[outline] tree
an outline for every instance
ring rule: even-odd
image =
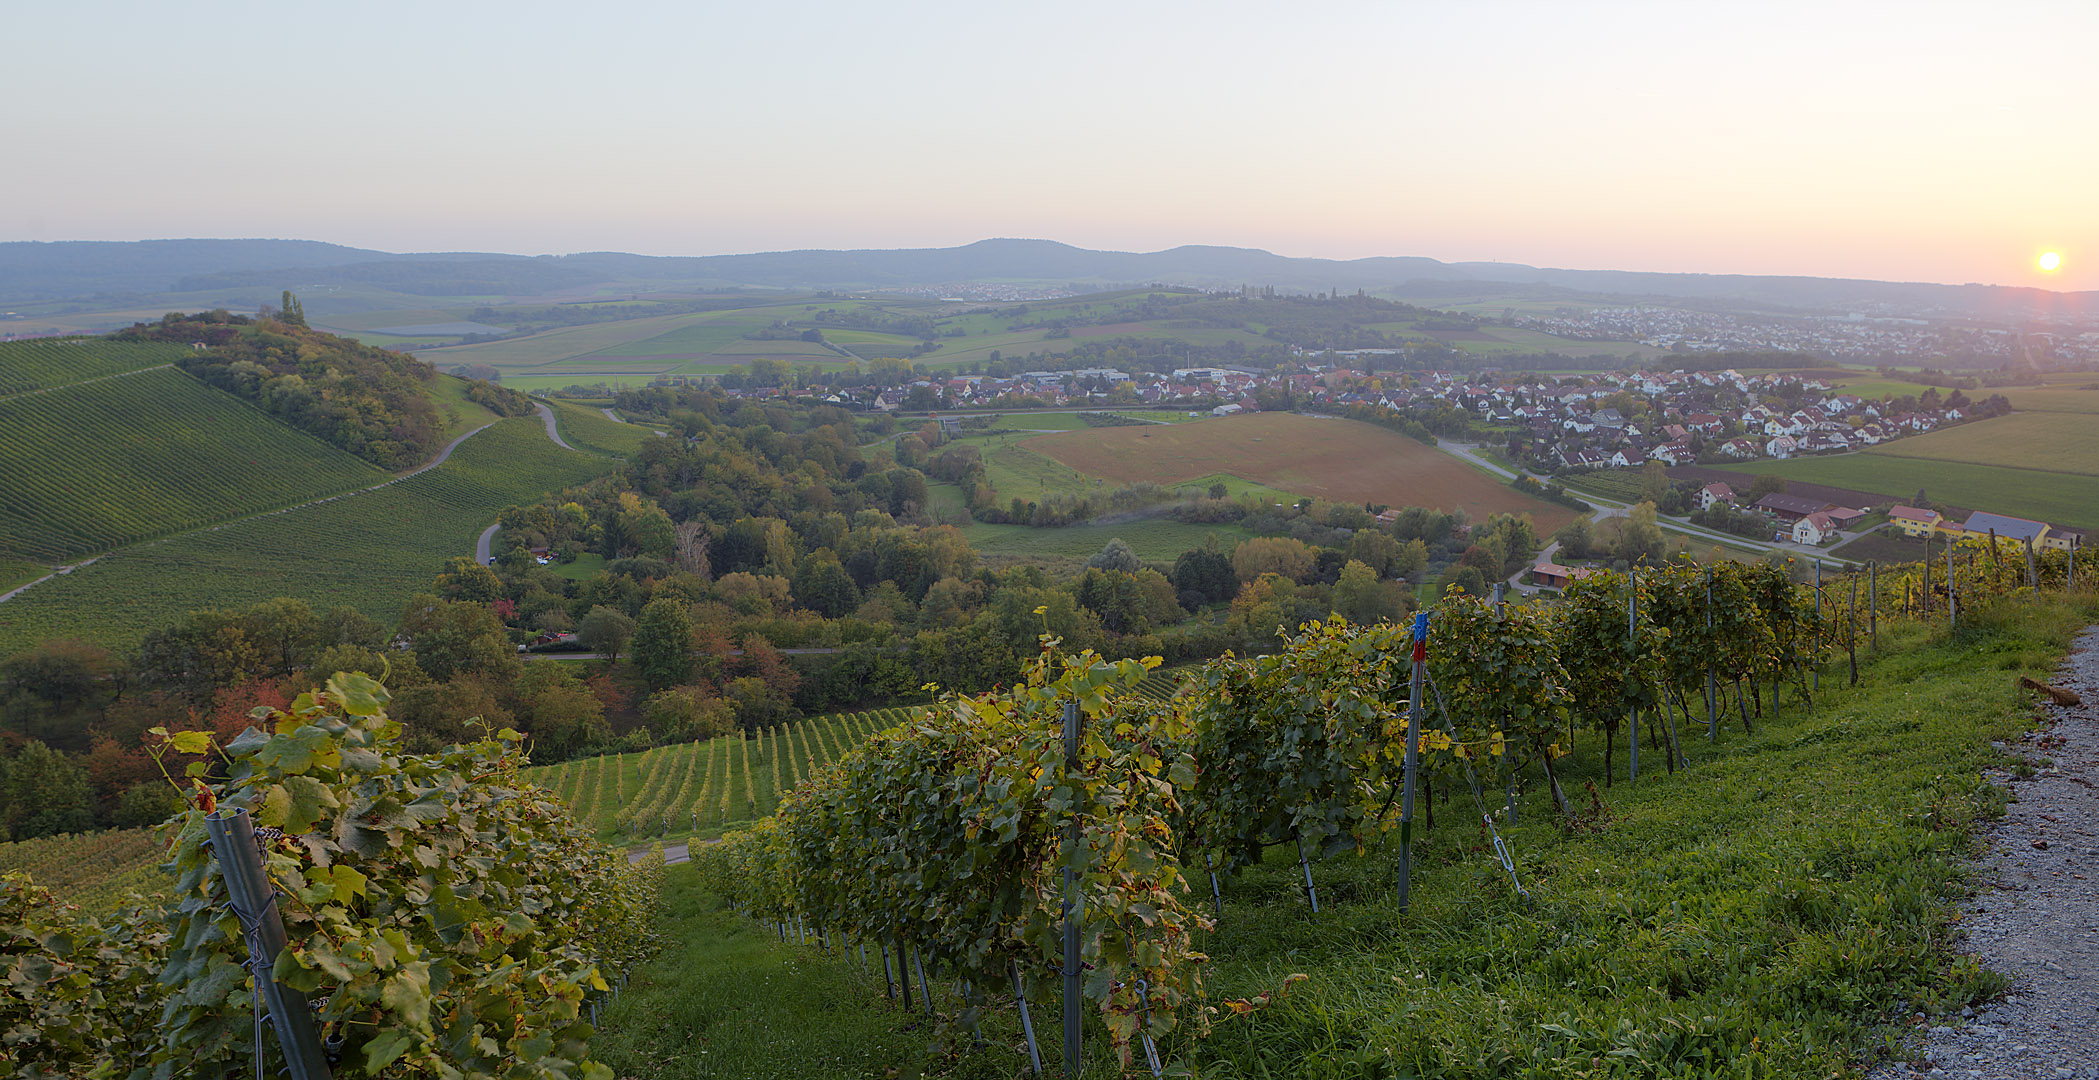
[[[666,689],[651,695],[643,706],[644,721],[660,743],[711,739],[731,732],[735,728],[736,708],[729,702],[713,696],[703,688],[689,686]]]
[[[1313,567],[1314,555],[1310,547],[1298,539],[1286,537],[1255,537],[1241,542],[1233,551],[1231,560],[1234,571],[1240,582],[1251,581],[1266,573],[1273,573],[1293,581],[1299,580]]]
[[[668,599],[659,599],[650,602],[642,611],[633,635],[633,659],[644,680],[652,690],[662,690],[684,682],[691,671],[693,627],[683,605]]]
[[[1669,488],[1670,481],[1663,463],[1657,459],[1649,459],[1643,467],[1641,474],[1641,500],[1659,503]]]
[[[1087,567],[1133,575],[1141,566],[1141,561],[1128,543],[1118,536],[1110,539],[1100,552],[1087,561]]]
[[[792,595],[798,604],[826,618],[840,618],[852,613],[859,605],[861,598],[859,590],[851,576],[828,549],[820,549],[800,561],[793,578]]]
[[[1562,557],[1577,560],[1589,558],[1594,544],[1593,525],[1588,517],[1579,517],[1563,526],[1553,534],[1554,540],[1559,543]]]
[[[16,840],[88,830],[95,826],[94,801],[86,770],[41,742],[32,740],[13,758],[6,762],[5,783],[0,788],[0,834]]]
[[[1787,489],[1787,482],[1785,478],[1774,474],[1761,474],[1755,477],[1744,497],[1746,502],[1753,504],[1766,495],[1784,493]]]
[[[417,594],[404,607],[399,632],[412,643],[419,665],[435,679],[446,680],[459,673],[478,673],[506,683],[517,676],[520,662],[501,619],[489,608],[480,604],[450,601],[428,594]]]
[[[608,663],[616,663],[620,654],[635,635],[636,625],[634,620],[619,610],[601,605],[592,607],[577,628],[578,639],[594,652],[601,654]]]
[[[1206,492],[1211,499],[1223,499],[1228,497],[1229,491],[1227,485],[1220,481],[1210,484]]]

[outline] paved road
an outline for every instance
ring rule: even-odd
[[[492,561],[492,540],[500,528],[500,522],[491,525],[479,535],[476,545],[475,557],[477,562],[486,565]]]
[[[548,436],[556,444],[572,451],[581,452],[575,447],[567,443],[559,434],[556,419],[550,407],[543,403],[536,403],[536,407],[545,425]]]
[[[689,842],[664,846],[666,864],[676,864],[690,862]],[[647,847],[629,849],[629,864],[637,863],[648,854],[651,849]]]
[[[313,500],[281,509],[259,513],[209,526],[161,537],[141,544],[155,544],[207,531],[215,531],[264,517],[279,515],[375,491],[410,478],[443,464],[456,449],[467,440],[492,425],[482,425],[452,440],[431,460],[418,468],[395,476],[366,488]],[[1,604],[34,586],[95,562],[99,556],[59,568],[49,574],[0,595]],[[113,549],[109,554],[126,549]]]
[[[1790,542],[1778,543],[1759,541],[1690,524],[1675,518],[1663,516],[1657,519],[1662,528],[1701,540],[1741,547],[1764,553],[1780,551],[1807,559],[1841,563],[1847,560],[1832,555],[1830,550]],[[1439,441],[1438,447],[1491,474],[1507,480],[1513,480],[1516,474],[1477,455],[1475,446]],[[1629,516],[1631,505],[1583,492],[1578,496],[1598,508],[1593,517],[1597,522],[1610,517]],[[1551,477],[1539,476],[1526,470],[1525,474],[1543,482],[1554,482]]]

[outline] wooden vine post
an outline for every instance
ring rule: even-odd
[[[1629,569],[1627,577],[1628,591],[1628,652],[1629,672],[1638,660],[1637,624],[1638,620],[1637,595],[1637,569]],[[1639,758],[1639,740],[1638,736],[1639,708],[1635,703],[1630,710],[1629,727],[1630,741],[1629,782],[1636,783]]]
[[[1711,743],[1717,736],[1716,682],[1712,663],[1711,634],[1713,623],[1713,599],[1712,570],[1709,565],[1705,570],[1705,621],[1708,643],[1706,654],[1706,702],[1708,709],[1708,738]]]
[[[1869,634],[1869,644],[1873,651],[1877,652],[1877,562],[1871,562],[1869,566],[1868,592],[1869,600],[1868,624]]]
[[[1418,775],[1420,732],[1424,716],[1422,702],[1427,651],[1429,612],[1418,612],[1414,620],[1408,725],[1404,753],[1402,799],[1397,891],[1399,908],[1404,912],[1409,907],[1411,879],[1411,848],[1415,793]]]
[[[1081,947],[1076,876],[1072,867],[1080,852],[1081,834],[1079,818],[1075,812],[1067,823],[1065,861],[1063,877],[1063,1009],[1065,1070],[1068,1077],[1077,1078],[1081,1071],[1081,1024],[1083,1005],[1081,981]],[[1079,773],[1080,762],[1079,753],[1082,713],[1078,702],[1069,702],[1064,705],[1063,730],[1067,783],[1073,782]]]
[[[1814,597],[1814,613],[1816,620],[1816,625],[1820,627],[1820,618],[1822,607],[1822,565],[1819,555],[1815,558],[1813,587]],[[1816,663],[1812,672],[1813,688],[1815,692],[1819,692],[1820,664]],[[1776,690],[1774,690],[1774,707],[1776,702]]]

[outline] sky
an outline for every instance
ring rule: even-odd
[[[0,240],[294,237],[388,250],[697,255],[804,248],[943,247],[991,237],[1030,237],[1127,252],[1212,243],[1330,259],[1402,254],[1588,269],[1812,275],[2099,290],[2098,4],[2082,1],[1723,2],[1130,2],[999,3],[635,2],[617,6],[464,0],[338,4],[50,0],[9,11],[0,87]],[[2059,273],[2036,268],[2044,251],[2061,253]]]

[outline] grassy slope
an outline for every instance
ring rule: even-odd
[[[2066,412],[2028,412],[1956,426],[1890,442],[1870,452],[1892,456],[2094,476],[2099,474],[2099,425],[2090,414]]]
[[[547,440],[537,415],[506,420],[466,441],[444,465],[388,487],[277,515],[264,516],[119,551],[63,577],[43,583],[0,606],[0,656],[53,637],[79,637],[117,650],[133,647],[145,632],[189,611],[243,606],[281,595],[305,599],[318,609],[346,603],[390,624],[407,598],[427,586],[449,557],[472,555],[474,538],[502,508],[603,474],[613,462],[560,449]]]
[[[381,482],[387,475],[374,466],[276,420],[246,402],[170,367],[105,379],[0,401],[0,472],[10,476],[10,492],[0,498],[0,549],[17,555],[54,558],[84,554]]]
[[[1744,463],[1738,468],[1746,475],[1770,473],[1791,479],[1882,494],[1900,500],[1910,500],[1920,488],[1934,501],[2074,526],[2099,527],[2099,478],[1994,466],[1899,457],[1881,452]]]
[[[1310,915],[1285,850],[1227,887],[1223,922],[1209,944],[1212,1000],[1262,993],[1295,971],[1311,978],[1251,1018],[1222,1019],[1205,1043],[1176,1038],[1165,1057],[1201,1076],[1836,1076],[1861,1058],[1898,1052],[1910,1011],[1943,1011],[2002,988],[2001,978],[1949,957],[1950,916],[1973,826],[2004,798],[1977,773],[2002,758],[1989,747],[2030,724],[2031,710],[2011,685],[2015,673],[2043,674],[2099,609],[2049,600],[1983,613],[1950,642],[1919,628],[1883,628],[1883,656],[1866,663],[1860,688],[1845,690],[1833,667],[1812,713],[1793,700],[1748,736],[1732,721],[1715,747],[1685,731],[1693,771],[1670,778],[1652,757],[1637,787],[1619,781],[1587,828],[1564,832],[1551,822],[1536,778],[1522,800],[1521,825],[1504,829],[1532,902],[1519,902],[1450,788],[1436,801],[1446,818],[1418,845],[1414,910],[1393,907],[1391,851],[1314,865],[1324,911]],[[1012,1076],[1024,1068],[1011,1008],[992,1011],[986,1050],[924,1058],[920,1021],[879,1000],[881,981],[814,949],[781,946],[695,889],[685,868],[672,868],[666,956],[642,970],[614,1010],[599,1046],[618,1073],[637,1077],[909,1075]],[[1584,734],[1566,765],[1575,794],[1599,773],[1595,736]],[[1053,1000],[1043,996],[1033,1013],[1052,1068],[1057,1040]],[[1087,1076],[1117,1075],[1095,1031]],[[935,987],[943,1011],[954,1010],[952,987]]]

